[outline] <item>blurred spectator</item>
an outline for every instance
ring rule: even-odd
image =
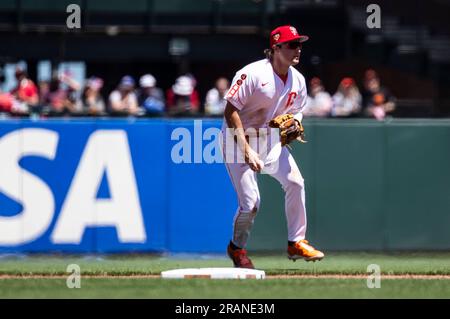
[[[62,85],[66,86],[67,98],[67,103],[69,111],[72,115],[81,114],[83,110],[83,107],[80,96],[81,86],[69,73],[64,72],[59,77]]]
[[[332,96],[333,102],[333,106],[330,114],[334,117],[348,117],[356,115],[360,112],[361,108],[362,98],[358,88],[355,83],[354,78],[347,77],[342,79],[335,94]]]
[[[146,74],[141,77],[139,82],[141,89],[139,93],[139,97],[138,101],[140,106],[145,109],[147,115],[156,116],[163,115],[165,107],[165,103],[164,94],[160,88],[156,87],[156,80],[152,74]]]
[[[187,73],[186,76],[191,79],[192,84],[194,88],[195,89],[197,85],[197,81],[193,74],[191,73]]]
[[[3,92],[0,88],[0,113],[11,113],[13,108],[14,103],[14,99],[13,95],[7,92]]]
[[[44,106],[46,103],[45,99],[49,93],[50,83],[49,81],[41,81],[38,83],[39,89],[39,104],[40,106]]]
[[[37,106],[39,101],[38,90],[35,84],[32,80],[28,78],[26,71],[21,67],[17,66],[15,72],[15,76],[17,81],[17,85],[11,92],[17,102],[15,106],[12,110],[13,113],[25,114],[29,113],[31,109]]]
[[[58,116],[76,114],[81,111],[81,104],[76,98],[74,93],[75,93],[80,89],[80,85],[69,76],[65,74],[60,76],[54,75],[49,83],[48,92],[42,96],[42,101],[45,105],[45,113],[51,116]],[[67,85],[67,89],[63,88],[63,84]]]
[[[176,79],[175,84],[168,90],[167,95],[167,100],[168,114],[174,116],[187,116],[194,115],[198,113],[200,104],[198,92],[196,91],[194,85],[195,83],[190,76],[181,76]]]
[[[102,88],[104,83],[102,79],[94,76],[88,79],[84,90],[82,96],[82,102],[85,115],[86,114],[94,116],[104,115],[106,110],[105,107],[105,103],[100,91]]]
[[[216,80],[215,87],[208,91],[205,100],[205,114],[209,116],[222,116],[225,108],[226,102],[227,102],[224,97],[229,88],[229,80],[223,77],[221,77]]]
[[[315,77],[310,80],[309,94],[307,98],[306,106],[302,112],[306,117],[328,117],[331,111],[333,103],[332,99],[329,93],[325,91],[324,87],[321,81],[318,77]]]
[[[112,92],[109,96],[110,110],[111,115],[124,116],[131,115],[138,116],[143,114],[143,110],[138,106],[138,102],[136,94],[134,92],[135,81],[131,76],[125,75],[121,80],[117,89]]]
[[[388,114],[394,111],[396,106],[395,103],[395,99],[392,95],[388,89],[380,85],[380,80],[376,72],[372,69],[368,69],[365,73],[364,80],[364,114],[367,116],[373,117],[379,120],[383,120],[386,116]]]

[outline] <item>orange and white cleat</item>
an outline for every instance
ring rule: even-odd
[[[295,261],[298,259],[302,258],[307,261],[312,261],[321,260],[324,256],[324,254],[320,251],[311,246],[307,240],[304,239],[297,242],[293,245],[288,245],[287,254],[288,252],[288,258],[291,260]]]
[[[243,268],[254,269],[254,266],[252,262],[248,257],[247,255],[247,251],[244,249],[234,249],[229,245],[227,249],[228,256],[230,257],[233,262],[235,268]]]

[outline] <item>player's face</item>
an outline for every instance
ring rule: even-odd
[[[279,47],[280,56],[284,63],[292,65],[294,65],[298,64],[300,60],[300,56],[302,47],[302,43],[298,41],[290,41],[292,42],[282,43]]]

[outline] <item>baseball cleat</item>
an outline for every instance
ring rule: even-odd
[[[247,255],[247,251],[244,249],[234,249],[229,245],[228,244],[227,251],[228,255],[231,259],[233,261],[234,267],[239,268],[244,268],[253,269],[255,268],[252,262],[248,257]]]
[[[300,240],[293,245],[289,245],[287,251],[288,255],[288,259],[295,261],[298,259],[302,258],[306,261],[312,261],[321,260],[324,256],[324,254],[320,251],[316,250],[315,248],[311,246],[307,240]]]

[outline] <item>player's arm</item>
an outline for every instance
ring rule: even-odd
[[[241,150],[245,155],[245,160],[249,167],[254,171],[260,172],[263,166],[258,154],[253,150],[247,141],[242,123],[239,114],[239,110],[228,101],[224,112],[224,116],[227,123],[228,127],[234,129],[234,133],[237,139],[237,143]]]
[[[237,142],[243,152],[244,151],[250,147],[246,139],[245,134],[241,120],[239,114],[239,110],[229,102],[227,102],[224,113],[224,116],[226,120],[228,127],[234,129],[234,133],[237,139]]]

